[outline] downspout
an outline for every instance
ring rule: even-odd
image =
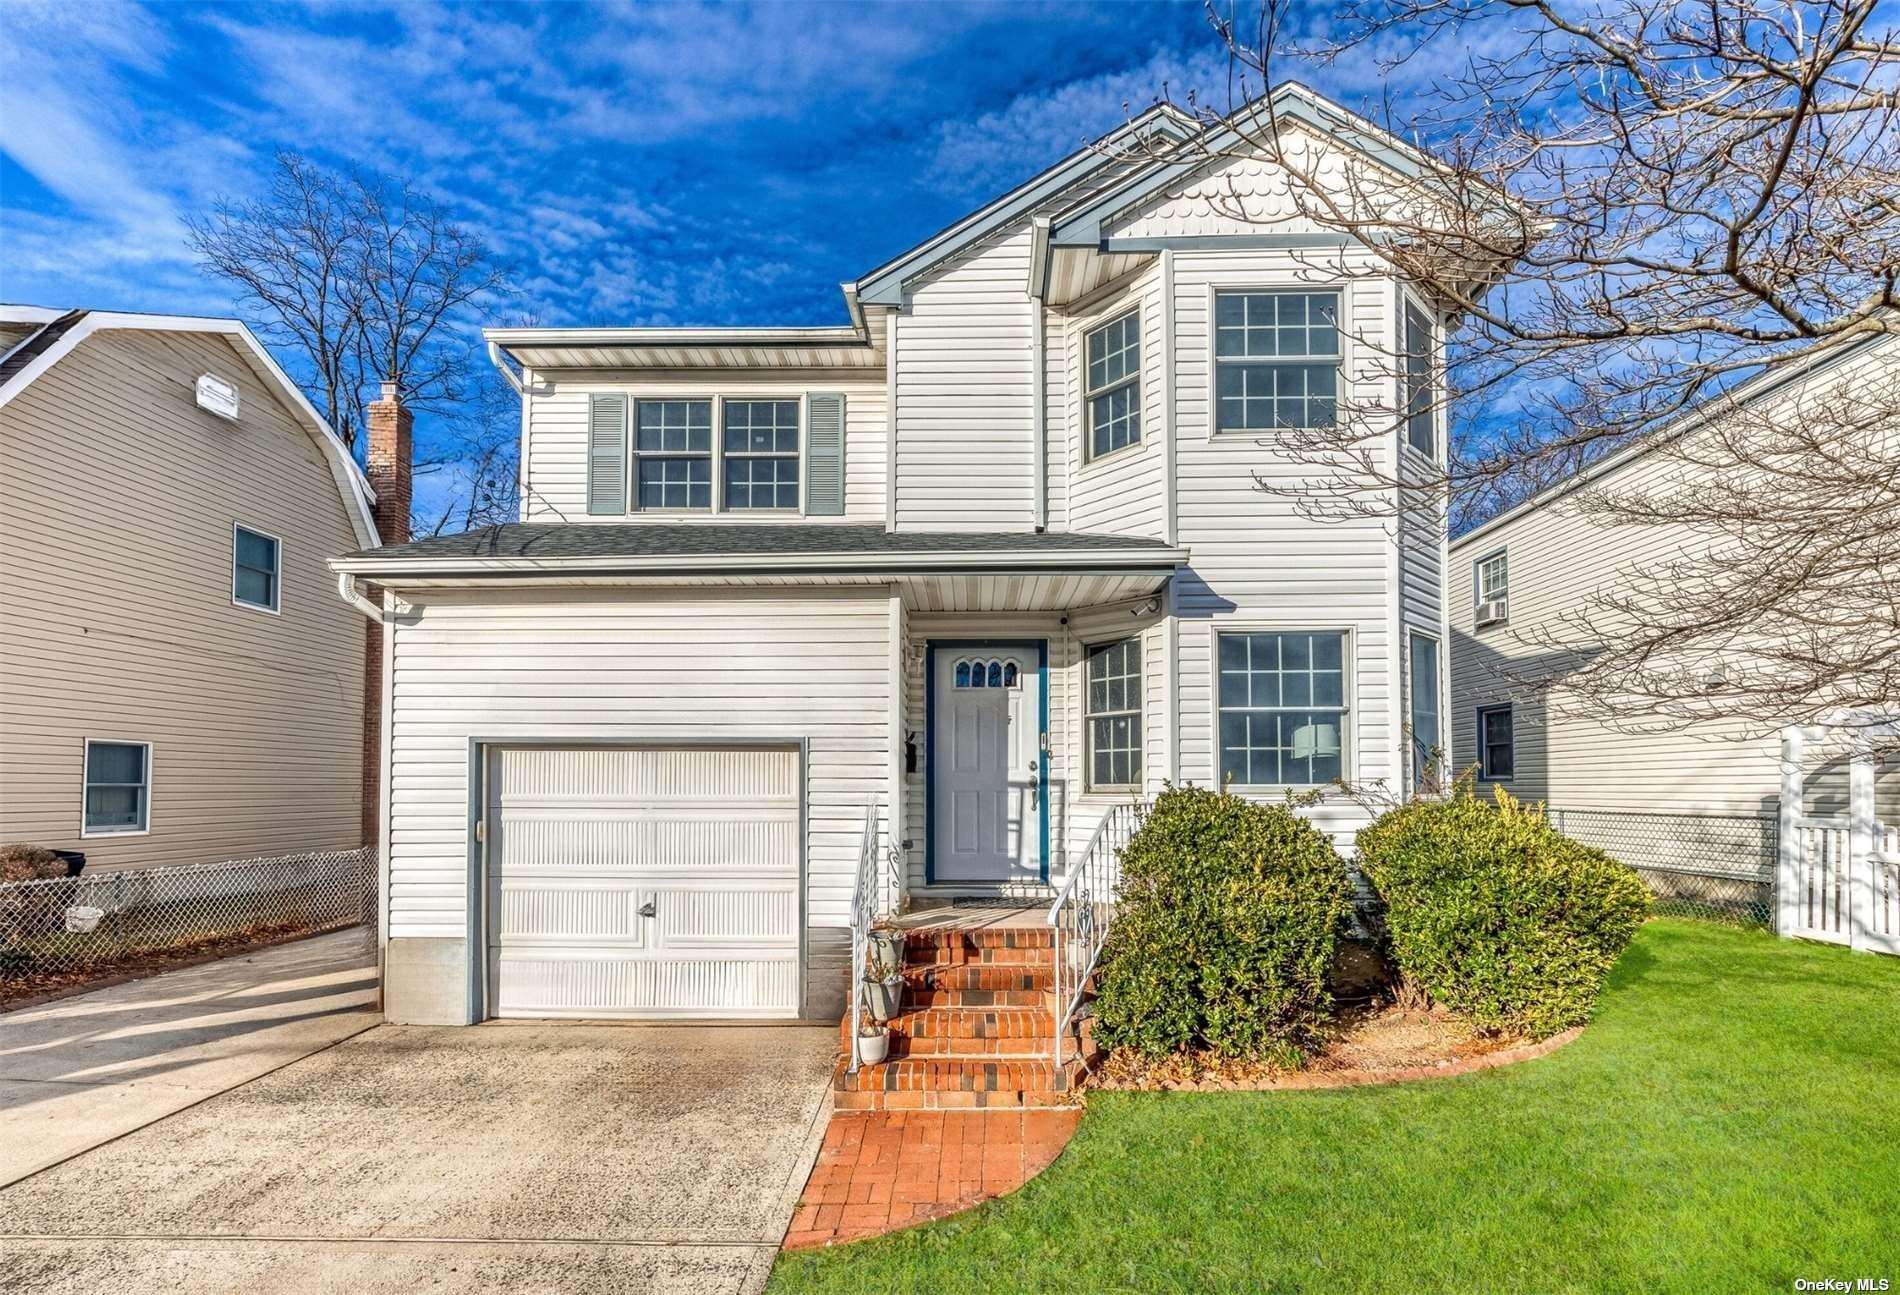
[[[364,595],[359,588],[356,577],[345,571],[337,575],[337,587],[339,595],[344,601],[372,620],[382,624],[385,618],[384,608]]]
[[[1050,218],[1046,216],[1032,217],[1032,245],[1027,285],[1032,335],[1031,357],[1032,373],[1032,443],[1034,495],[1033,518],[1034,530],[1040,534],[1048,528],[1048,480],[1046,410],[1046,330],[1045,307],[1050,231]]]
[[[524,365],[519,376],[509,365],[499,344],[491,340],[486,345],[489,360],[501,373],[510,386],[521,399],[521,429],[517,468],[518,520],[525,522],[528,518],[530,493],[529,470],[531,459],[529,442],[530,430],[530,406],[528,394],[532,379],[531,371]]]
[[[502,374],[513,390],[518,394],[525,394],[526,387],[523,381],[506,362],[503,351],[498,343],[491,340],[486,345],[489,360]]]

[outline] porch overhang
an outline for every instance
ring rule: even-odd
[[[396,590],[471,588],[886,586],[897,589],[910,609],[925,611],[1055,611],[1142,599],[1157,594],[1188,557],[1187,550],[1146,538],[1073,533],[1014,533],[886,532],[882,527],[850,524],[601,523],[597,524],[515,524],[368,551],[333,560],[330,567],[346,580],[370,580]]]

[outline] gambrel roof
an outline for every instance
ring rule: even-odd
[[[226,318],[160,315],[78,309],[61,311],[38,307],[0,304],[0,322],[31,323],[35,329],[0,359],[0,409],[27,390],[32,383],[95,333],[110,330],[209,334],[224,337],[261,382],[276,393],[324,457],[358,541],[366,545],[378,542],[371,509],[374,494],[347,447],[251,331],[241,321]]]

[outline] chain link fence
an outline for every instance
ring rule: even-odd
[[[1612,810],[1549,808],[1552,825],[1570,838],[1603,850],[1636,870],[1655,894],[1657,913],[1746,925],[1773,925],[1779,825],[1772,816],[1646,813]]]
[[[365,847],[189,866],[107,872],[76,877],[0,884],[0,991],[136,961],[154,954],[181,953],[341,928],[377,919],[375,849]]]

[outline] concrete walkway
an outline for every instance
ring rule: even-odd
[[[374,932],[358,928],[186,968],[0,1016],[0,1188],[346,1039],[377,1024]]]

